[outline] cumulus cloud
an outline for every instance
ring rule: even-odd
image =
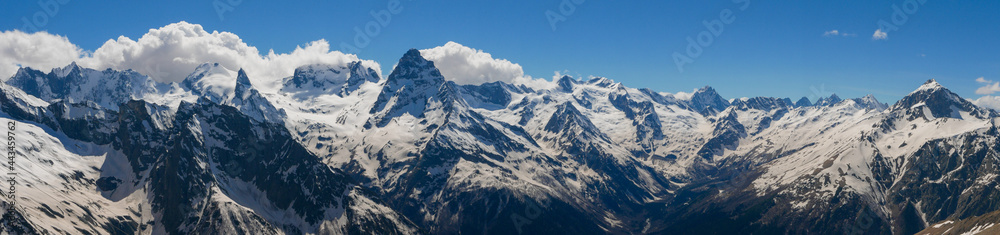
[[[983,77],[981,77],[976,79],[976,82],[983,84],[986,84],[982,87],[978,88],[975,92],[976,94],[983,95],[990,95],[997,92],[1000,92],[1000,82],[995,82],[991,80],[987,80]]]
[[[872,37],[873,40],[886,40],[888,37],[887,32],[882,31],[881,29],[877,29],[874,33]]]
[[[136,41],[124,36],[120,36],[115,40],[109,40],[94,52],[92,58],[84,59],[82,65],[94,68],[110,68],[118,70],[131,69],[151,76],[158,81],[169,82],[178,82],[182,80],[199,65],[208,62],[219,63],[225,67],[232,69],[240,68],[261,59],[257,49],[246,44],[237,35],[227,32],[207,32],[200,25],[182,22],[168,25],[158,29],[152,29]]]
[[[199,65],[205,63],[216,63],[233,70],[241,68],[245,69],[254,84],[266,91],[277,86],[282,78],[291,76],[295,68],[311,64],[329,64],[340,65],[359,60],[356,55],[342,53],[338,51],[331,51],[329,43],[324,40],[313,41],[298,47],[290,53],[276,53],[272,50],[263,56],[256,47],[248,45],[238,35],[228,32],[207,32],[201,25],[184,22],[178,22],[156,29],[152,29],[137,40],[122,36],[108,41],[91,53],[85,52],[65,38],[44,33],[25,34],[17,31],[2,33],[0,40],[16,42],[20,44],[6,43],[0,44],[0,72],[7,77],[13,74],[11,63],[43,70],[64,66],[72,61],[77,61],[81,66],[97,69],[111,68],[118,70],[131,69],[147,75],[160,82],[177,82],[182,80]],[[362,61],[364,65],[371,67],[376,71],[381,71],[380,66],[373,61]]]
[[[45,71],[58,67],[63,67],[80,58],[86,56],[86,52],[77,46],[71,43],[65,36],[53,35],[46,32],[40,32],[28,34],[17,30],[0,32],[0,80],[5,80],[13,75],[21,66],[44,70]]]
[[[975,105],[982,107],[989,108],[997,111],[1000,112],[1000,96],[983,96],[976,100],[972,101]]]
[[[454,42],[448,42],[445,45],[429,49],[421,50],[421,55],[427,59],[434,62],[435,66],[439,69],[444,77],[459,84],[479,84],[497,81],[512,82],[517,79],[525,76],[521,66],[504,59],[495,59],[488,53],[476,49],[470,48]]]

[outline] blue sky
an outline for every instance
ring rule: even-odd
[[[529,76],[549,78],[558,70],[571,75],[608,77],[632,87],[645,87],[665,92],[688,91],[709,84],[727,98],[754,96],[798,97],[834,93],[844,97],[858,97],[871,93],[884,102],[894,102],[931,77],[966,98],[981,97],[975,91],[986,84],[976,82],[977,78],[1000,81],[1000,1],[943,1],[927,0],[901,24],[883,40],[872,39],[880,20],[892,22],[894,7],[906,6],[904,0],[874,1],[853,0],[833,1],[767,1],[749,0],[749,5],[741,11],[742,2],[727,0],[689,1],[617,1],[587,0],[577,4],[572,0],[502,1],[448,1],[400,0],[402,10],[358,53],[359,57],[378,61],[386,72],[408,48],[432,48],[453,41],[520,64]],[[368,13],[387,9],[388,0],[362,1],[215,1],[233,7],[220,14],[211,1],[117,1],[103,4],[68,0],[37,29],[64,36],[85,50],[95,50],[106,41],[122,35],[135,39],[155,28],[182,21],[203,25],[206,31],[230,31],[261,51],[288,52],[307,42],[325,38],[337,50],[341,42],[354,43],[355,27],[361,28],[375,19]],[[702,22],[718,20],[722,11],[731,11],[734,18],[681,72],[675,62],[674,52],[685,54],[689,40],[708,30]],[[35,1],[4,1],[0,31],[23,28],[24,21],[45,10]],[[546,15],[549,10],[566,18],[553,28]],[[563,16],[559,6],[567,4],[575,6],[573,11]],[[838,35],[823,35],[837,29]]]

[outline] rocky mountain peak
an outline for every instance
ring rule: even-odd
[[[996,116],[996,112],[976,106],[967,100],[952,92],[934,80],[931,79],[906,96],[901,99],[890,108],[894,112],[905,112],[909,114],[910,118],[922,117],[926,119],[932,119],[945,117],[956,118],[962,118],[961,112],[966,112],[975,117],[983,119]]]
[[[696,111],[705,115],[713,115],[725,109],[731,105],[729,101],[726,100],[717,93],[715,89],[710,86],[705,86],[696,91],[691,97],[690,103],[692,108]]]
[[[557,80],[557,84],[562,91],[565,92],[572,92],[573,90],[574,85],[576,84],[576,80],[571,77],[572,76],[565,75],[563,76]]]

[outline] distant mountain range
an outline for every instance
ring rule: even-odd
[[[497,82],[463,86],[450,81],[417,50],[409,50],[385,79],[359,61],[301,66],[273,92],[261,92],[242,69],[204,63],[180,83],[160,83],[134,71],[94,70],[73,64],[47,72],[23,68],[0,85],[0,120],[16,122],[19,181],[16,207],[4,214],[0,229],[8,233],[75,234],[484,234],[888,234],[996,232],[1000,208],[1000,114],[976,105],[931,80],[890,106],[870,96],[845,100],[835,95],[816,100],[764,97],[725,99],[709,86],[684,97],[632,87],[600,77],[584,81],[565,76],[547,85]]]

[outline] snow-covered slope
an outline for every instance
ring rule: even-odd
[[[996,209],[997,205],[986,205],[996,201],[998,148],[996,114],[970,104],[933,81],[928,82],[887,109],[871,97],[844,100],[832,105],[792,108],[777,118],[773,112],[750,112],[756,108],[737,111],[739,123],[747,127],[748,134],[738,140],[738,146],[718,157],[718,169],[725,177],[699,184],[715,184],[709,188],[689,188],[690,192],[710,196],[695,203],[694,209],[683,209],[671,212],[682,217],[666,227],[686,231],[706,231],[696,226],[714,223],[742,223],[737,220],[721,220],[714,216],[749,219],[759,225],[744,227],[753,231],[786,231],[795,233],[813,231],[910,234],[919,231],[935,221],[979,215]],[[751,128],[762,119],[770,122],[767,128]],[[682,214],[692,210],[710,211],[702,214]],[[733,207],[751,207],[755,210],[734,210]],[[867,221],[860,226],[859,217]],[[681,201],[692,199],[684,196]]]
[[[931,80],[890,107],[871,96],[843,99],[835,95],[817,100],[762,97],[725,99],[709,86],[683,96],[632,88],[602,76],[580,81],[566,75],[552,82],[455,84],[417,50],[409,50],[385,79],[360,61],[304,66],[264,90],[243,72],[206,62],[180,83],[161,84],[133,71],[94,70],[72,65],[45,73],[25,68],[0,86],[0,116],[23,125],[25,169],[31,171],[20,207],[4,217],[3,229],[55,233],[292,233],[714,233],[914,233],[942,221],[956,221],[998,211],[998,113],[972,104]]]
[[[75,62],[65,67],[54,69],[48,73],[28,68],[22,68],[12,77],[4,82],[7,84],[19,88],[27,94],[51,102],[57,100],[66,100],[71,103],[86,102],[92,102],[109,109],[117,109],[117,105],[133,99],[142,99],[157,93],[162,89],[166,88],[165,84],[158,84],[146,76],[131,70],[123,71],[108,70],[100,71],[80,67]]]
[[[19,206],[9,214],[19,222],[8,227],[41,233],[161,234],[214,233],[292,234],[311,233],[415,233],[419,230],[406,218],[383,204],[379,197],[340,171],[330,168],[296,142],[282,125],[257,120],[242,108],[219,104],[201,96],[196,103],[180,102],[176,108],[134,100],[122,103],[114,110],[87,103],[73,103],[57,100],[50,104],[25,95],[17,89],[3,85],[2,116],[18,120],[19,167],[26,189],[18,190]],[[254,101],[241,103],[269,105],[265,100],[239,98],[255,96],[248,84],[237,84],[233,100]]]

